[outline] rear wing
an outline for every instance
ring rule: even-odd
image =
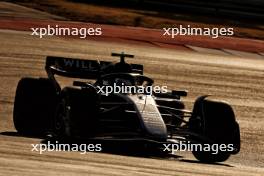
[[[48,74],[48,76],[58,75],[66,77],[76,78],[87,79],[96,79],[101,76],[100,75],[104,73],[104,71],[108,68],[114,67],[114,65],[112,62],[93,60],[78,59],[68,58],[61,57],[47,56],[46,60],[46,64],[45,68]],[[136,73],[143,74],[143,65],[135,64],[130,64],[132,69],[132,73]]]
[[[96,79],[100,71],[100,63],[96,60],[85,60],[68,58],[58,57],[48,56],[46,59],[46,71],[51,74],[74,78],[94,79]]]

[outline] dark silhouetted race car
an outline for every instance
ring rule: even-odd
[[[234,113],[231,107],[228,103],[211,99],[207,96],[202,96],[196,99],[192,111],[186,110],[181,97],[187,95],[187,91],[178,91],[174,90],[157,92],[150,89],[153,85],[154,81],[150,78],[143,75],[143,65],[135,64],[129,64],[125,62],[125,57],[133,57],[133,55],[112,53],[112,56],[119,56],[121,61],[115,64],[111,62],[92,60],[88,60],[54,57],[47,56],[45,69],[49,78],[22,78],[18,84],[15,97],[13,118],[15,127],[18,133],[25,135],[44,136],[48,134],[52,134],[56,136],[71,138],[125,141],[143,141],[149,144],[148,147],[157,147],[163,151],[173,151],[177,145],[185,143],[189,145],[207,147],[207,150],[196,149],[192,150],[195,157],[202,162],[221,162],[227,160],[230,155],[239,153],[240,147],[240,137],[239,126],[235,119]],[[57,76],[74,78],[73,85],[62,87],[57,80]],[[216,148],[220,149],[216,153],[208,149]]]

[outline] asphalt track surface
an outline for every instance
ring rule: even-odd
[[[97,42],[53,37],[40,39],[32,36],[27,32],[0,30],[0,77],[1,81],[0,94],[1,111],[0,128],[0,175],[56,175],[60,174],[79,175],[197,175],[264,175],[263,162],[263,130],[264,122],[263,117],[264,105],[263,101],[264,95],[263,89],[264,81],[264,59],[242,58],[231,56],[212,55],[201,54],[194,52],[187,52],[126,44]],[[45,76],[44,66],[46,55],[52,55],[77,58],[84,58],[115,61],[109,56],[112,51],[118,52],[122,51],[136,55],[133,63],[140,63],[145,65],[146,74],[155,79],[157,85],[167,85],[171,88],[189,90],[189,97],[184,99],[190,108],[196,96],[210,93],[219,98],[229,101],[234,108],[241,127],[242,143],[242,149],[240,153],[224,163],[211,165],[198,163],[189,153],[182,152],[171,158],[145,158],[92,152],[82,155],[77,152],[48,152],[41,154],[31,151],[31,144],[40,143],[40,139],[29,138],[16,136],[12,121],[12,111],[16,86],[19,79],[26,76],[36,77]],[[65,85],[69,83],[66,79],[59,79]]]
[[[176,50],[138,45],[132,43],[128,44],[108,41],[81,40],[69,38],[47,37],[40,39],[35,36],[31,36],[29,32],[0,29],[0,36],[1,45],[0,50],[0,169],[0,175],[127,175],[243,175],[247,176],[254,175],[264,175],[264,150],[263,146],[264,132],[264,92],[263,88],[264,82],[264,62],[263,58],[237,56],[233,55],[210,54],[181,50]],[[145,65],[145,74],[155,79],[157,85],[166,85],[170,88],[177,89],[189,89],[189,96],[185,100],[188,108],[192,109],[192,104],[196,97],[206,94],[212,94],[214,98],[222,99],[230,102],[234,109],[241,128],[242,148],[239,154],[231,157],[227,162],[216,164],[204,164],[197,162],[189,152],[179,152],[173,157],[168,158],[150,157],[144,157],[90,152],[83,155],[78,152],[45,152],[41,154],[32,151],[32,144],[39,144],[41,139],[18,136],[13,126],[12,115],[16,85],[21,77],[45,77],[44,65],[46,56],[50,55],[77,58],[117,61],[109,56],[111,52],[120,52],[122,51],[136,55],[135,59],[128,61]],[[60,78],[61,84],[66,85],[70,84],[71,80]]]

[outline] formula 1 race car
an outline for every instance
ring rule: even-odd
[[[232,146],[232,150],[222,150],[216,153],[209,150],[193,150],[192,152],[197,159],[203,162],[221,162],[227,160],[230,155],[239,153],[240,147],[240,135],[239,126],[235,119],[234,113],[230,105],[226,102],[209,99],[208,96],[200,96],[195,102],[192,111],[186,110],[181,97],[187,95],[187,91],[180,91],[174,90],[163,92],[148,91],[148,88],[153,86],[154,81],[150,78],[143,75],[143,65],[135,64],[129,64],[125,61],[125,57],[134,57],[133,55],[112,53],[112,56],[116,56],[120,57],[120,62],[116,63],[94,60],[86,60],[56,57],[47,56],[46,61],[46,71],[49,78],[22,78],[19,82],[17,87],[14,105],[13,117],[14,125],[19,134],[30,135],[43,137],[48,134],[53,134],[57,136],[87,139],[114,140],[132,140],[136,141],[140,140],[160,144],[179,144],[179,142],[184,142],[190,144],[208,144],[209,146],[220,145],[225,145]],[[56,75],[75,79],[72,86],[61,87],[56,76]],[[113,86],[117,86],[134,88],[132,92],[113,92]]]

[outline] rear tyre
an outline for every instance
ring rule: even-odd
[[[58,99],[57,97],[56,90],[51,80],[42,78],[38,79],[32,78],[22,78],[19,82],[17,86],[14,105],[13,114],[13,119],[14,125],[18,133],[23,135],[38,136],[44,136],[53,127],[52,123]]]
[[[98,95],[96,91],[93,87],[85,88],[82,89],[78,88],[67,87],[62,90],[61,100],[57,107],[55,118],[55,134],[60,137],[92,137],[95,133],[97,129],[97,123],[98,117],[97,117],[99,110],[99,99]]]
[[[211,151],[197,151],[193,151],[193,155],[199,160],[203,162],[209,163],[216,162],[222,162],[228,159],[232,153],[233,154],[238,153],[240,148],[240,138],[239,125],[235,120],[235,116],[231,106],[224,102],[222,102],[205,99],[205,97],[202,97],[196,101],[193,111],[193,115],[190,120],[190,130],[195,133],[209,140],[210,141],[205,141],[201,144],[210,144]],[[213,145],[218,145],[217,147],[221,146],[225,146],[225,148],[217,151],[212,151],[217,149],[213,149]],[[201,139],[194,139],[194,141],[201,141]]]

